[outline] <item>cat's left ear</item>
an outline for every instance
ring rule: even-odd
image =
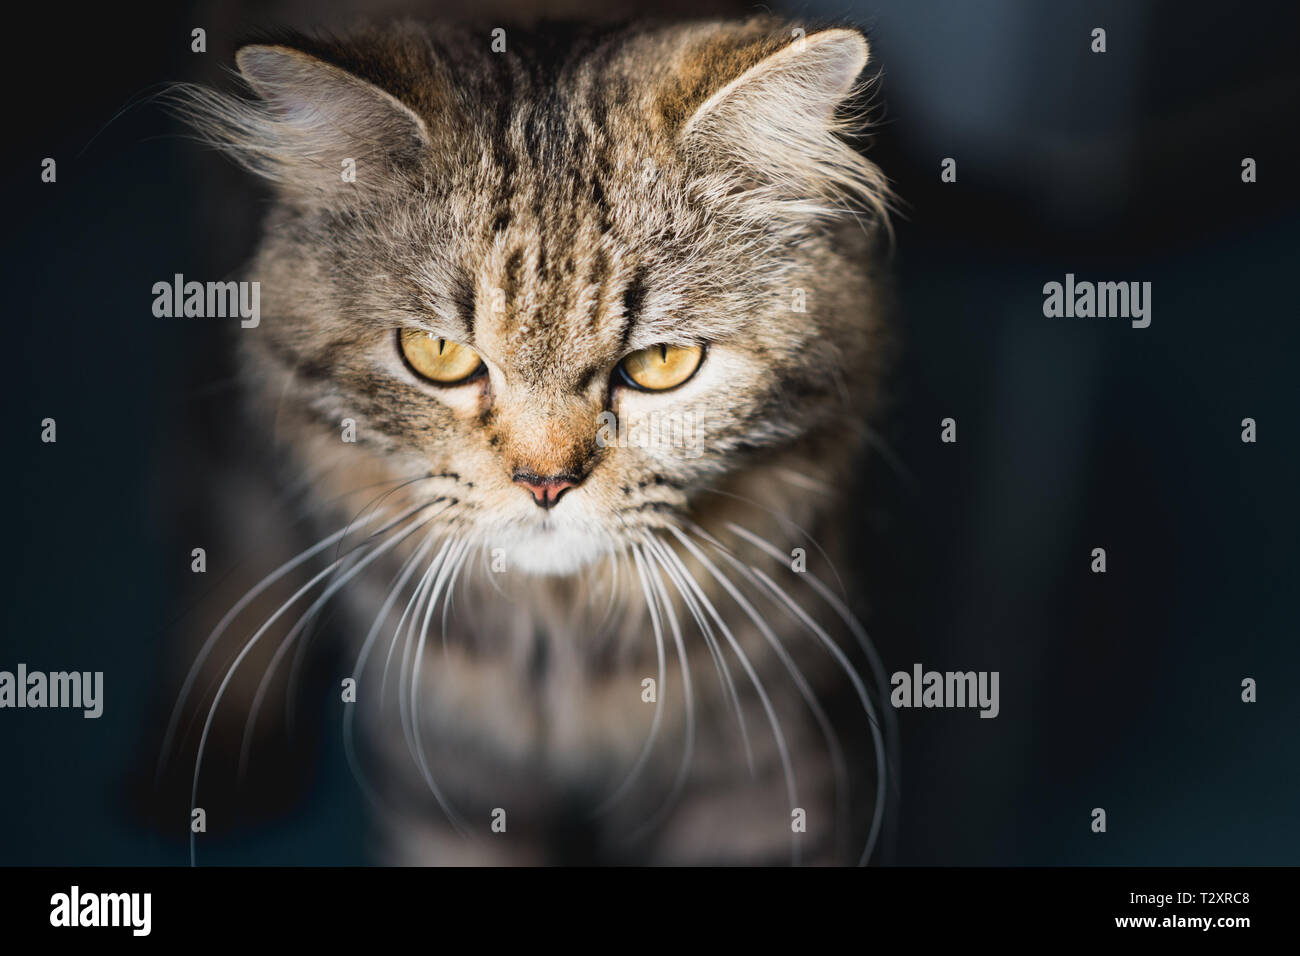
[[[717,163],[728,164],[755,194],[797,202],[802,199],[814,205],[832,197],[851,198],[882,213],[887,188],[883,175],[843,139],[862,126],[861,108],[855,108],[869,54],[867,39],[855,29],[834,28],[803,35],[799,29],[782,46],[754,61],[742,51],[718,57],[721,69],[717,88],[692,113],[681,128],[682,144]],[[733,75],[735,62],[753,64]]]

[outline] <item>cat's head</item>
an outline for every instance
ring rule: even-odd
[[[508,548],[513,566],[537,573],[567,573],[621,548],[631,537],[698,511],[702,494],[745,487],[777,465],[829,478],[860,442],[860,418],[878,377],[879,308],[870,252],[884,224],[884,178],[846,140],[859,124],[867,41],[850,28],[813,31],[766,18],[744,22],[522,32],[403,25],[336,40],[244,47],[237,60],[254,100],[190,89],[187,112],[206,137],[275,185],[275,202],[250,279],[260,281],[262,322],[241,332],[246,376],[279,440],[294,446],[301,466],[333,487],[430,475],[403,488],[403,501],[439,500],[438,521],[487,546]]]

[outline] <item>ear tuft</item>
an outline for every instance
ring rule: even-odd
[[[832,29],[796,39],[729,82],[707,99],[687,122],[684,133],[689,136],[696,129],[725,122],[748,109],[776,106],[830,120],[835,110],[852,92],[855,81],[867,64],[869,54],[867,42],[859,32],[845,29]]]
[[[184,120],[192,125],[206,142],[224,151],[248,169],[272,181],[288,194],[340,195],[386,184],[404,169],[412,166],[432,141],[420,117],[388,92],[334,65],[287,46],[253,45],[241,48],[235,56],[240,73],[259,99],[252,102],[198,86],[182,85],[173,89],[171,100]],[[348,159],[356,166],[355,182],[344,178],[342,172]]]

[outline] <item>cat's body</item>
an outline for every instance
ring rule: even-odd
[[[208,137],[278,185],[263,244],[245,279],[261,282],[262,325],[239,334],[242,375],[252,415],[283,454],[289,478],[304,484],[317,538],[338,535],[317,557],[315,586],[261,640],[281,641],[307,602],[328,590],[356,657],[348,733],[396,862],[854,862],[879,836],[884,738],[865,692],[874,692],[838,579],[846,567],[837,509],[861,453],[883,366],[882,295],[875,264],[883,221],[883,179],[840,136],[867,54],[860,34],[840,29],[805,35],[791,23],[761,21],[506,33],[499,51],[490,32],[406,24],[327,43],[244,48],[239,66],[261,99],[256,105],[192,90],[188,108]],[[421,377],[398,329],[469,348],[482,362],[471,378],[447,386]],[[669,355],[669,346],[699,365],[673,387],[645,391],[618,371],[632,354]]]

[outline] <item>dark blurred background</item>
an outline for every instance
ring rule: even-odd
[[[896,223],[903,351],[880,432],[891,453],[867,473],[853,517],[868,548],[867,621],[888,668],[1000,671],[1001,716],[981,721],[972,710],[901,711],[903,790],[892,861],[907,864],[1300,864],[1300,649],[1295,581],[1300,556],[1296,276],[1300,258],[1300,4],[1278,3],[829,0],[775,11],[858,23],[869,30],[879,75],[876,135],[870,150],[906,202]],[[71,711],[0,711],[0,863],[85,864],[186,863],[186,845],[151,826],[139,795],[163,696],[175,597],[194,543],[181,531],[193,503],[185,459],[228,381],[227,340],[212,323],[154,319],[150,286],[175,274],[216,279],[237,270],[251,251],[265,196],[243,175],[189,141],[150,98],[169,79],[222,83],[237,43],[264,26],[340,26],[352,13],[563,17],[587,4],[475,3],[157,4],[152,9],[29,7],[9,33],[4,257],[9,362],[3,381],[9,539],[0,668],[104,670],[105,716],[92,722]],[[259,822],[205,844],[205,862],[352,863],[366,860],[362,803],[334,735],[310,752],[301,793]],[[1070,272],[1082,279],[1152,282],[1152,323],[1043,317],[1042,286]],[[713,1],[649,6],[610,0],[602,13],[706,14],[750,9]],[[939,443],[940,419],[957,419],[959,443]],[[208,52],[190,53],[190,29],[207,29]],[[1107,809],[1108,833],[1090,832],[1091,808]],[[1092,548],[1107,549],[1107,574],[1089,572]],[[57,419],[58,443],[41,444],[40,421]],[[1258,420],[1258,443],[1240,442],[1242,418]],[[1242,678],[1258,680],[1258,703],[1241,703]],[[39,181],[45,156],[58,160],[57,184]],[[957,159],[957,183],[939,181],[943,158]],[[1093,28],[1107,30],[1107,53],[1089,51]],[[1242,158],[1257,161],[1258,182],[1242,183]]]

